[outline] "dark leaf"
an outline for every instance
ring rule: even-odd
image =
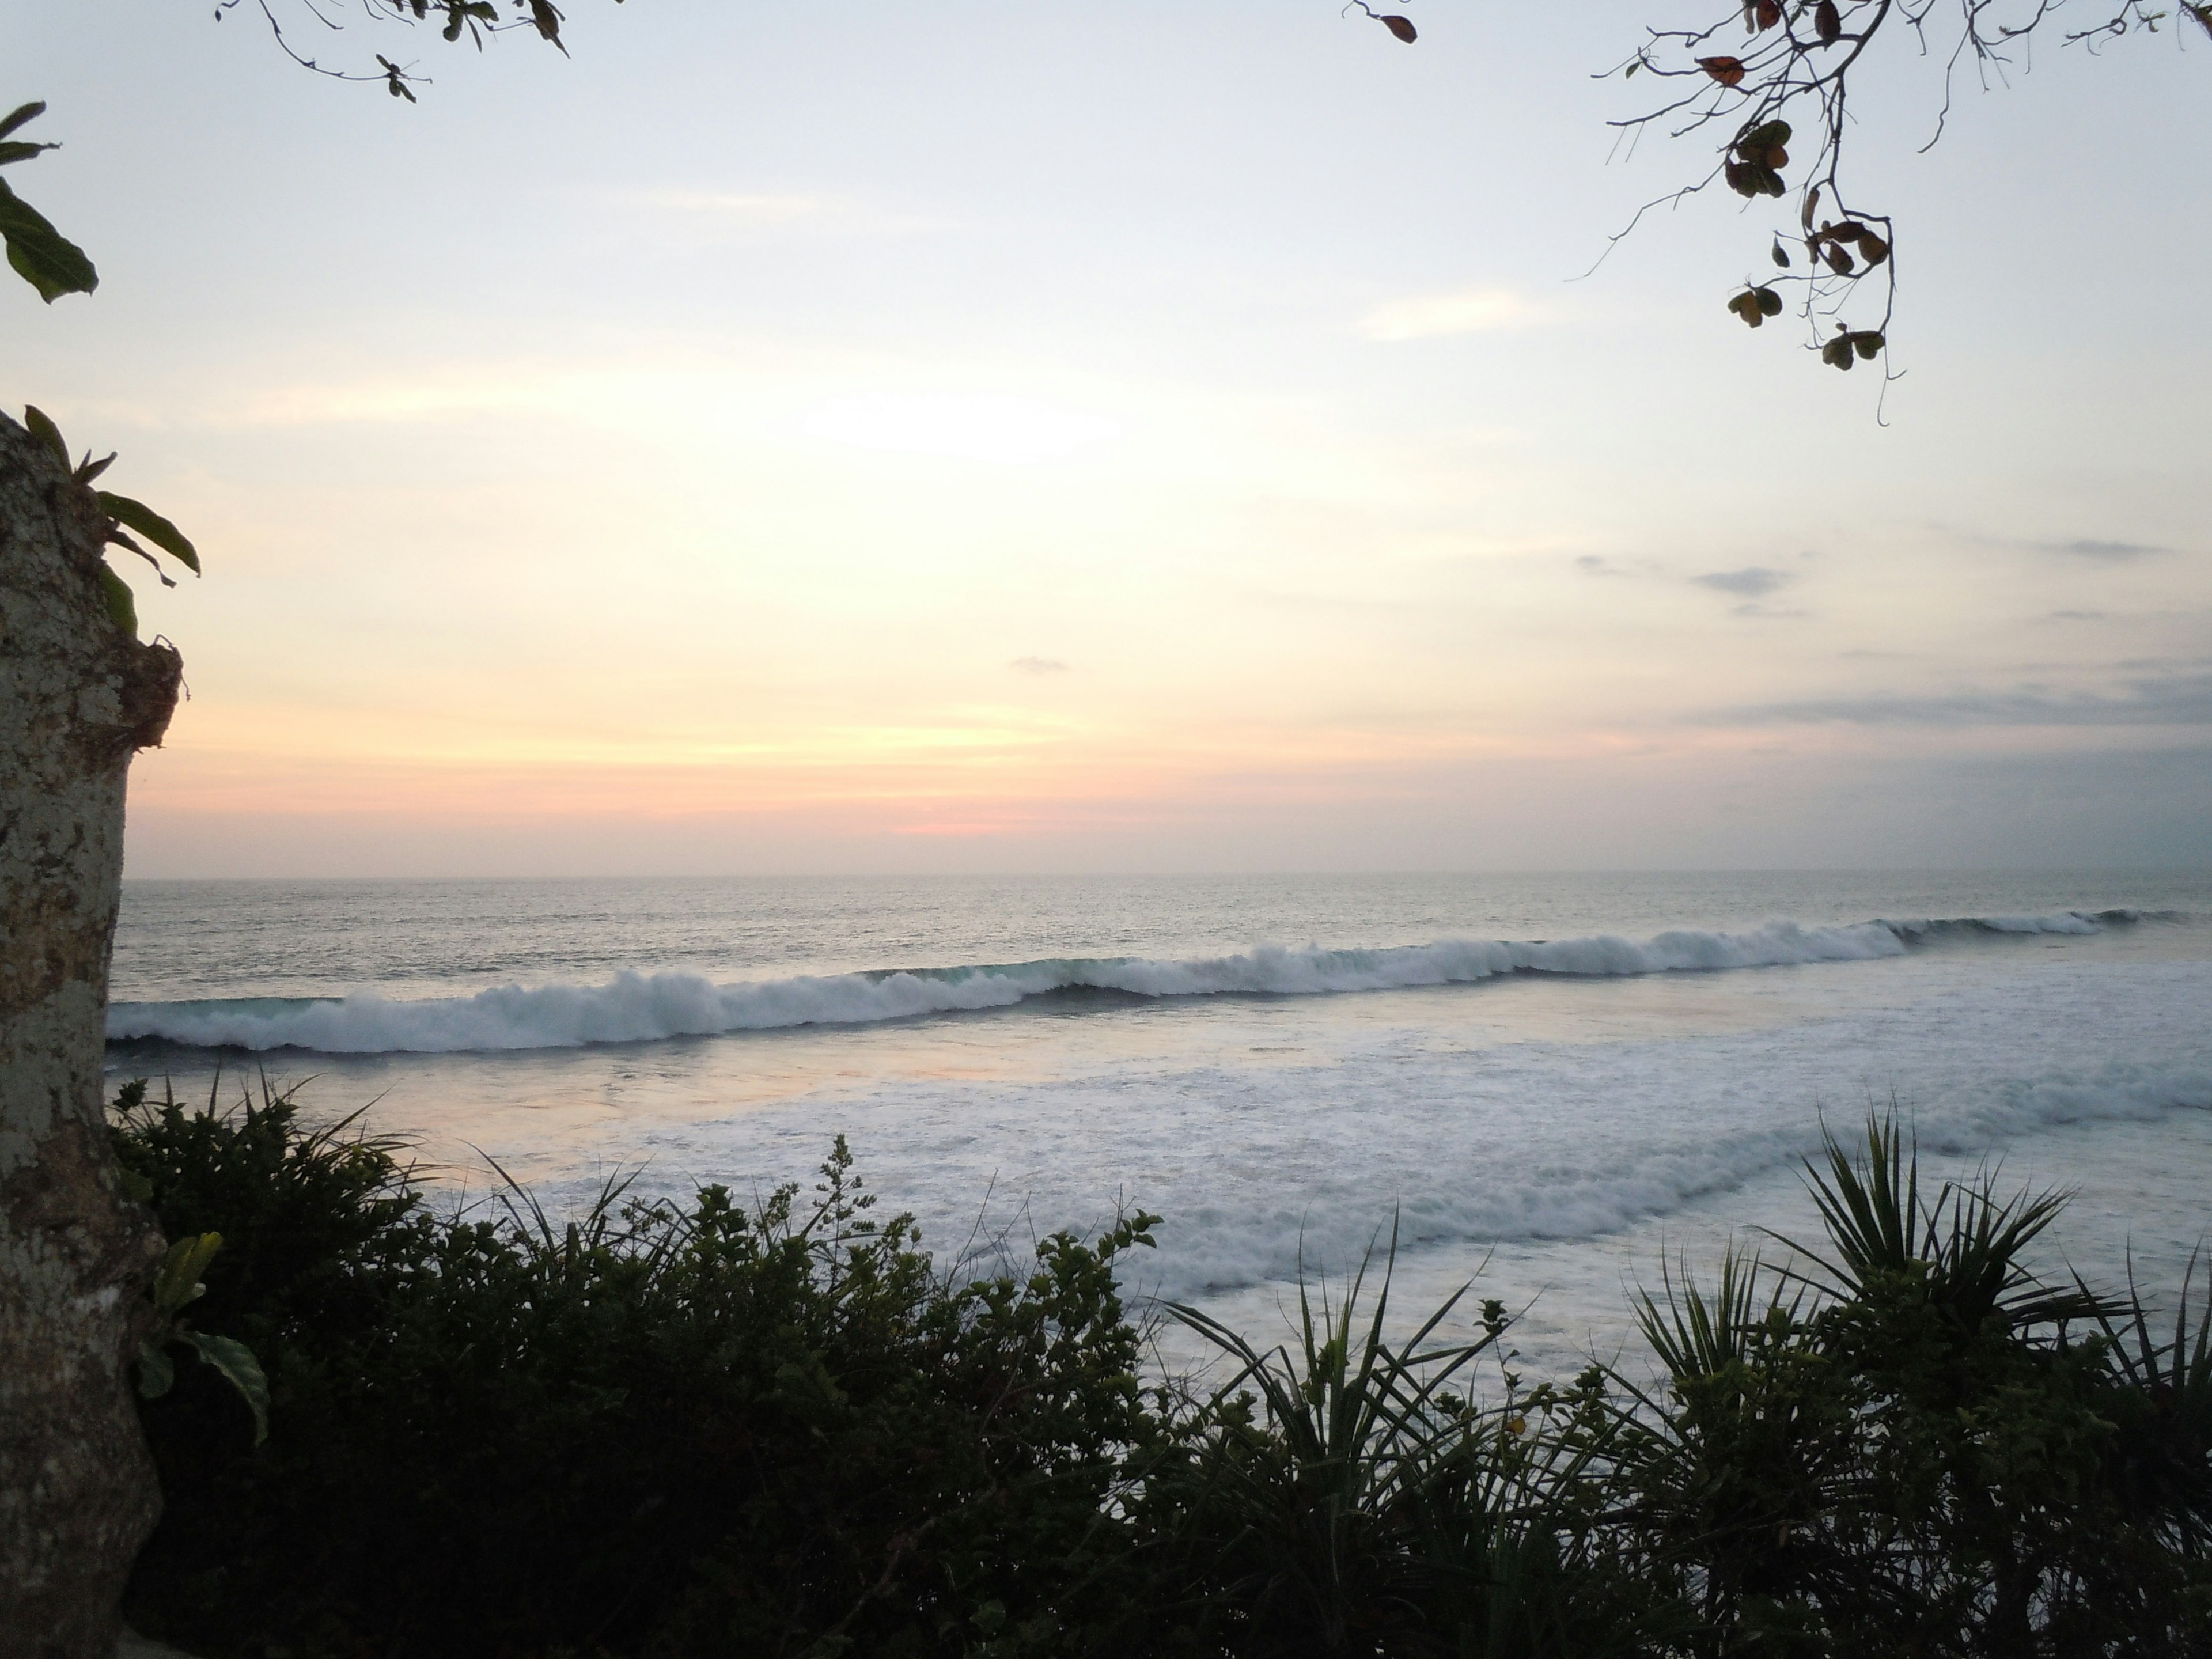
[[[129,586],[103,562],[99,568],[99,575],[108,616],[117,628],[130,636],[136,637],[137,629],[134,600]],[[161,1390],[157,1389],[148,1397],[155,1397]]]
[[[4,180],[0,180],[0,235],[4,235],[9,264],[36,289],[48,304],[66,293],[89,293],[97,287],[98,275],[92,263],[81,249],[59,234],[40,214],[17,198]]]
[[[143,1398],[157,1399],[167,1394],[173,1382],[173,1364],[161,1351],[158,1342],[149,1342],[142,1347],[138,1358],[138,1390]],[[125,587],[124,593],[125,608],[129,605],[128,591]],[[135,635],[135,621],[127,625]]]
[[[1814,15],[1816,37],[1824,44],[1832,44],[1840,38],[1842,32],[1840,15],[1834,0],[1820,0]]]
[[[1730,56],[1700,58],[1697,63],[1711,78],[1723,87],[1734,88],[1741,83],[1745,77],[1747,69],[1740,58]]]
[[[27,430],[47,447],[66,467],[69,464],[68,447],[54,422],[35,405],[27,405],[23,422]]]
[[[199,559],[191,542],[169,520],[136,500],[104,491],[97,493],[97,501],[111,518],[135,530],[198,574],[201,569]]]
[[[228,1381],[251,1409],[256,1425],[254,1443],[257,1446],[267,1440],[268,1428],[269,1388],[264,1373],[257,1358],[242,1341],[183,1329],[177,1334],[194,1348],[201,1360],[213,1367]]]
[[[0,142],[0,166],[31,158],[47,150],[56,149],[58,145],[31,143],[21,141]]]
[[[1865,331],[1853,335],[1851,338],[1858,357],[1863,360],[1871,360],[1880,353],[1886,343],[1884,336],[1880,331]]]
[[[173,588],[177,585],[161,568],[155,556],[120,529],[111,528],[106,539],[110,544],[122,546],[147,562],[164,586]]]
[[[1740,153],[1754,157],[1771,148],[1788,143],[1793,137],[1793,129],[1787,121],[1771,120],[1761,124],[1743,134],[1736,143]]]
[[[1756,9],[1756,27],[1760,31],[1773,27],[1782,20],[1782,8],[1777,0],[1758,0]]]
[[[559,27],[563,16],[550,0],[529,0],[532,22],[542,38],[553,44],[565,53],[566,50],[559,38]]]
[[[1774,264],[1780,269],[1789,269],[1791,265],[1791,260],[1778,238],[1774,242],[1771,251],[1771,256]]]
[[[41,100],[27,103],[16,108],[3,119],[0,119],[0,138],[6,138],[29,121],[45,112],[47,106]]]
[[[1857,241],[1861,254],[1869,269],[1877,265],[1889,256],[1889,245],[1870,230],[1863,230]]]
[[[1778,316],[1784,307],[1780,294],[1770,287],[1761,286],[1753,290],[1757,307],[1765,316]]]
[[[1832,244],[1824,250],[1823,257],[1832,270],[1841,275],[1850,275],[1855,268],[1855,263],[1850,254],[1839,244]]]
[[[112,452],[108,456],[97,461],[91,460],[88,451],[86,457],[79,465],[74,476],[76,483],[88,485],[105,471],[117,458],[116,453]]]
[[[1412,21],[1402,15],[1383,15],[1379,20],[1401,41],[1410,44],[1417,40],[1417,31]]]
[[[1849,335],[1841,335],[1828,343],[1821,350],[1823,362],[1844,370],[1848,370],[1853,366],[1854,354],[1851,338]]]

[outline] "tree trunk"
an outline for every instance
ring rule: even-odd
[[[159,1513],[159,1492],[131,1394],[127,1368],[151,1316],[146,1290],[161,1245],[149,1213],[123,1194],[105,1130],[102,1071],[106,984],[122,865],[125,777],[134,750],[160,742],[177,699],[182,664],[173,647],[139,643],[110,621],[99,581],[106,521],[89,488],[18,423],[0,415],[0,1659],[112,1659],[118,1601],[134,1557]]]

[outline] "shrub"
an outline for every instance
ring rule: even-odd
[[[712,1186],[688,1204],[631,1202],[616,1181],[581,1220],[556,1225],[512,1187],[495,1211],[442,1221],[421,1208],[392,1146],[345,1131],[303,1132],[289,1099],[270,1097],[232,1113],[121,1102],[117,1139],[168,1228],[261,1240],[208,1290],[204,1323],[254,1340],[270,1378],[271,1436],[258,1453],[222,1424],[218,1395],[184,1387],[145,1408],[169,1507],[136,1577],[131,1610],[144,1628],[218,1652],[1018,1654],[1080,1639],[1086,1583],[1101,1578],[1105,1511],[1129,1454],[1157,1432],[1135,1381],[1140,1340],[1114,1289],[1114,1257],[1150,1240],[1154,1217],[1129,1216],[1095,1242],[1060,1232],[1038,1244],[1034,1272],[952,1286],[933,1274],[907,1217],[878,1224],[840,1140],[811,1199],[786,1187],[751,1212]]]
[[[268,1371],[270,1435],[258,1449],[236,1395],[188,1358],[172,1392],[143,1406],[169,1508],[133,1579],[132,1619],[214,1659],[514,1656],[1246,1659],[1328,1654],[1411,1659],[1930,1656],[2202,1659],[2212,1646],[2212,1315],[2186,1275],[2168,1337],[2140,1301],[2036,1280],[2022,1260],[2063,1195],[1998,1194],[1990,1178],[1922,1188],[1916,1158],[1890,1121],[1807,1169],[1826,1238],[1778,1269],[1732,1249],[1707,1283],[1671,1263],[1638,1311],[1661,1382],[1604,1367],[1526,1390],[1509,1369],[1504,1304],[1461,1315],[1466,1286],[1401,1344],[1385,1336],[1392,1251],[1342,1289],[1301,1287],[1297,1340],[1265,1351],[1194,1309],[1173,1310],[1232,1362],[1220,1389],[1139,1388],[1145,1334],[1126,1314],[1114,1271],[1158,1220],[1130,1214],[1096,1239],[1054,1233],[1027,1270],[960,1282],[935,1270],[906,1216],[880,1221],[840,1139],[811,1194],[787,1186],[750,1210],[715,1186],[682,1203],[634,1200],[617,1178],[578,1220],[556,1224],[510,1181],[490,1205],[446,1218],[423,1206],[400,1146],[345,1123],[310,1130],[280,1093],[195,1110],[132,1085],[116,1102],[118,1154],[172,1235],[222,1232],[197,1324],[251,1345]],[[1468,1386],[1478,1361],[1499,1370],[1489,1404]]]

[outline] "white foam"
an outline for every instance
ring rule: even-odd
[[[1175,962],[1139,958],[1055,959],[1008,965],[791,978],[718,984],[696,974],[623,972],[603,985],[502,986],[466,997],[396,1000],[366,991],[339,999],[118,1003],[109,1011],[108,1036],[258,1050],[292,1048],[335,1054],[536,1049],[822,1024],[851,1024],[1006,1006],[1057,991],[1094,989],[1160,998],[1229,994],[1312,995],[1473,982],[1511,973],[1613,976],[1862,960],[1898,956],[1907,949],[1898,929],[1879,923],[1816,928],[1778,921],[1741,933],[1674,930],[1642,942],[1609,936],[1540,942],[1458,940],[1373,951],[1266,947],[1230,956]]]

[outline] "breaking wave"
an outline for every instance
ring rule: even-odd
[[[1825,927],[1779,921],[1740,933],[1670,931],[1640,942],[1608,935],[1558,941],[1443,940],[1423,945],[1367,950],[1269,947],[1204,959],[1075,958],[717,983],[694,973],[622,974],[603,985],[504,986],[460,997],[400,1000],[363,991],[341,998],[272,998],[115,1003],[108,1012],[110,1041],[158,1040],[192,1047],[267,1050],[288,1048],[332,1054],[463,1052],[553,1048],[826,1024],[856,1024],[1010,1006],[1042,995],[1090,990],[1155,999],[1215,995],[1311,995],[1470,983],[1513,973],[1606,977],[1857,961],[1902,956],[1910,947],[1948,935],[2085,934],[2156,917],[2131,908],[2037,915],[1868,922]]]

